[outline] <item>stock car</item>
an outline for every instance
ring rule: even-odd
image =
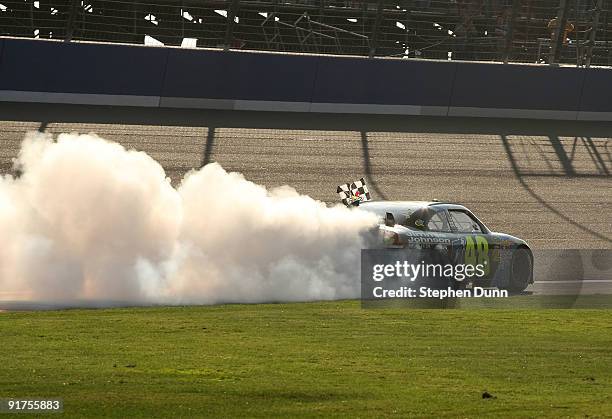
[[[350,205],[377,214],[381,222],[379,229],[385,247],[401,248],[435,249],[443,253],[449,262],[475,266],[479,264],[485,267],[486,275],[478,279],[458,281],[453,278],[453,286],[460,288],[468,285],[499,288],[514,292],[524,291],[533,281],[533,254],[528,244],[523,240],[510,235],[491,231],[467,208],[458,204],[433,201],[429,202],[415,201],[371,201],[359,198],[358,193]]]

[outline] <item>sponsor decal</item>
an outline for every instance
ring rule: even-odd
[[[436,236],[431,234],[423,233],[412,233],[414,234],[406,235],[401,237],[410,243],[415,243],[438,244],[444,244],[451,245],[451,240],[447,238]]]

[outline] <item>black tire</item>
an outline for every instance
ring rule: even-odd
[[[525,248],[519,248],[513,252],[512,257],[510,278],[508,290],[514,292],[522,292],[528,287],[531,281],[533,270],[533,263],[530,251]]]

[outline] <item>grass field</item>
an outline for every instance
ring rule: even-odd
[[[62,417],[73,416],[246,416],[325,416],[510,417],[612,417],[612,312],[605,310],[443,310],[361,309],[357,301],[323,303],[53,311],[0,313],[0,397],[63,397],[66,405]],[[495,397],[482,399],[484,390]]]

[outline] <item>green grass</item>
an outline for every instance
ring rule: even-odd
[[[508,417],[598,417],[612,415],[612,312],[605,310],[451,310],[361,309],[358,301],[322,303],[52,311],[0,313],[0,397],[63,397],[66,405],[62,417],[73,416],[261,416],[327,416]],[[497,398],[482,399],[484,389]]]

